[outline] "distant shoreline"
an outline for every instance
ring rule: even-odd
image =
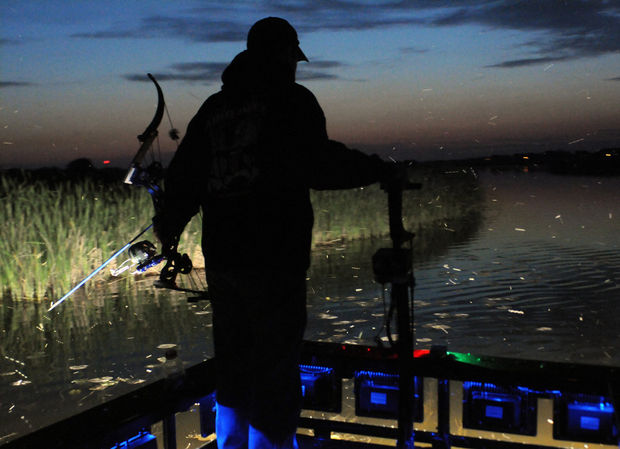
[[[408,161],[416,165],[439,168],[469,167],[474,168],[489,168],[497,170],[544,171],[557,174],[586,175],[620,175],[620,147],[618,148],[607,148],[596,151],[581,151],[571,152],[563,150],[548,151],[540,153],[523,152],[510,155],[494,155],[482,157],[447,160],[421,161],[414,160]],[[95,168],[89,159],[83,158],[70,162],[65,168],[53,167],[31,168],[0,168],[0,175],[21,176],[26,173],[39,179],[55,180],[62,180],[75,178],[92,177],[102,181],[123,181],[128,168],[111,167]]]
[[[582,151],[572,152],[560,150],[541,153],[517,153],[510,155],[496,155],[485,157],[454,160],[422,162],[419,164],[442,168],[459,167],[488,168],[498,170],[543,171],[558,174],[583,175],[604,175],[609,176],[620,175],[620,148],[608,148],[593,152]]]

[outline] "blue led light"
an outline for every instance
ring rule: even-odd
[[[381,379],[385,381],[394,380],[398,381],[397,380],[399,375],[395,374],[392,374],[379,372],[360,370],[362,371],[356,371],[356,376],[361,377],[365,377],[375,379]]]
[[[614,409],[610,403],[604,402],[598,403],[572,403],[568,405],[569,410],[585,412],[592,412],[613,413]]]
[[[463,382],[464,396],[463,422],[465,428],[488,430],[527,435],[534,435],[536,431],[536,411],[532,390],[526,387],[512,386],[501,386],[490,382],[467,381]]]
[[[560,410],[564,413],[563,424],[553,433],[557,433],[558,437],[566,439],[572,438],[585,441],[611,444],[617,442],[618,430],[614,423],[614,408],[607,398],[601,396],[578,394],[568,394],[560,398],[561,402],[559,402]]]
[[[387,394],[374,391],[373,390],[370,394],[370,401],[372,404],[385,405],[387,404]]]
[[[320,374],[325,373],[325,374],[333,372],[333,368],[319,366],[309,365],[299,365],[301,374]]]
[[[320,379],[333,374],[333,368],[324,367],[320,366],[304,365],[299,365],[300,369],[300,376],[302,384],[302,396],[304,396],[312,390],[313,390],[316,382]]]
[[[137,435],[121,443],[119,443],[112,447],[111,449],[155,449],[157,448],[156,440],[155,436],[147,432],[142,432]]]
[[[485,416],[490,418],[501,419],[503,418],[503,408],[499,406],[495,406],[487,405],[485,411]]]
[[[303,399],[303,408],[316,410],[331,411],[338,411],[340,408],[341,393],[340,380],[336,378],[335,372],[334,368],[322,366],[300,364],[301,391]]]
[[[587,430],[598,431],[600,427],[600,419],[595,417],[587,416],[581,416],[580,419],[580,427],[583,429]]]
[[[387,419],[395,419],[398,417],[401,392],[399,385],[400,376],[394,373],[363,370],[359,370],[354,372],[355,388],[355,412],[357,416],[373,417]],[[423,384],[422,379],[416,376],[412,376],[410,387],[411,398],[413,409],[413,416],[414,422],[423,422]]]

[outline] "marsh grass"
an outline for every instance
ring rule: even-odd
[[[51,182],[26,176],[16,177],[0,176],[0,258],[0,280],[3,295],[28,299],[56,299],[87,275],[150,223],[153,214],[151,200],[145,191],[119,183],[102,182],[91,179],[55,181]],[[380,237],[388,234],[387,197],[375,184],[365,188],[340,191],[313,191],[311,196],[315,213],[313,245],[322,245],[354,239]],[[404,221],[407,228],[414,231],[429,227],[448,226],[450,222],[464,218],[480,210],[480,195],[474,176],[467,172],[448,173],[422,167],[411,172],[413,180],[423,183],[423,190],[406,192],[404,196]],[[197,215],[182,234],[180,250],[189,254],[197,268],[203,263],[200,246],[201,221]],[[100,280],[109,277],[107,271],[86,284],[86,294],[95,289],[102,291],[129,282],[129,277],[118,278],[114,285]],[[150,231],[142,237],[153,241]],[[125,260],[122,255],[110,267]]]
[[[403,197],[403,224],[406,229],[416,232],[438,227],[449,229],[456,221],[468,219],[481,212],[482,195],[474,172],[463,170],[446,171],[423,166],[412,169],[409,177],[411,181],[421,183],[421,190],[405,191]],[[314,207],[315,221],[313,232],[313,244],[320,245],[346,240],[383,237],[389,234],[387,195],[380,188],[377,183],[364,188],[339,191],[313,191],[311,196]]]

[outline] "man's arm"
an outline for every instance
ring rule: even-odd
[[[325,142],[317,142],[314,154],[309,165],[309,186],[314,189],[320,190],[345,189],[365,186],[377,182],[383,182],[392,175],[396,164],[384,161],[378,155],[369,155],[358,150],[348,148],[344,144],[331,140]]]
[[[298,119],[299,135],[303,136],[300,150],[303,169],[303,175],[310,188],[321,190],[330,189],[344,189],[364,186],[377,182],[384,181],[394,173],[395,168],[393,163],[384,161],[376,155],[369,155],[358,150],[351,149],[342,143],[328,139],[324,114],[314,95],[302,86],[300,90],[303,105],[302,112]]]

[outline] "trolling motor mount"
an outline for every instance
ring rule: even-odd
[[[375,281],[380,284],[397,283],[405,283],[409,281],[412,268],[412,258],[411,251],[406,248],[379,248],[372,258],[373,270]]]
[[[401,165],[393,178],[380,186],[388,195],[389,226],[392,243],[392,248],[381,248],[375,253],[372,260],[375,280],[382,284],[391,284],[391,298],[390,313],[386,320],[388,338],[395,347],[399,361],[398,368],[399,403],[398,418],[398,431],[397,448],[401,449],[413,447],[412,429],[413,425],[413,388],[411,380],[413,376],[413,351],[414,347],[413,324],[413,295],[415,284],[412,259],[414,234],[405,230],[402,221],[402,199],[404,190],[421,189],[421,184],[408,182],[406,165]],[[396,319],[398,340],[393,343],[389,323],[393,312],[396,312]],[[408,248],[402,246],[407,240],[410,244]]]

